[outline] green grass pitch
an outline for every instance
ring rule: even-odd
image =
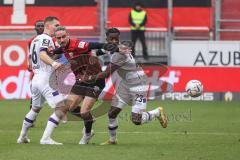
[[[72,121],[65,124],[61,124],[54,132],[53,139],[65,144],[62,146],[52,146],[40,145],[39,141],[43,133],[48,117],[53,111],[46,105],[41,112],[36,123],[36,127],[29,130],[29,137],[31,140],[31,144],[16,144],[16,140],[19,134],[23,119],[28,110],[29,101],[25,100],[18,100],[4,101],[0,100],[0,160],[76,160],[134,160],[138,159],[145,160],[221,160],[236,160],[240,158],[240,102],[201,102],[193,101],[189,102],[177,101],[150,102],[147,109],[150,109],[161,104],[165,109],[169,118],[169,126],[165,129],[162,128],[157,120],[142,126],[134,126],[129,119],[130,112],[130,108],[126,107],[119,117],[118,141],[119,145],[109,146],[98,145],[108,139],[107,126],[107,118],[106,114],[98,119],[94,125],[95,135],[92,139],[89,145],[79,145],[78,143],[82,135],[81,131],[84,124],[80,121]]]

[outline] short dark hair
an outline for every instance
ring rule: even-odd
[[[53,16],[49,16],[45,18],[44,23],[45,24],[48,22],[50,22],[54,20],[58,20],[59,22],[59,19],[57,17]]]
[[[111,28],[106,31],[106,36],[109,36],[109,34],[114,33],[118,33],[120,36],[120,31],[116,28]]]
[[[131,48],[133,47],[133,45],[132,41],[128,40],[123,40],[123,42],[122,40],[120,44],[128,47]]]
[[[42,20],[38,20],[36,21],[35,22],[35,27],[36,25],[36,24],[40,22],[44,23],[44,21]]]

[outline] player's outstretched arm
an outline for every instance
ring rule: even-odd
[[[62,47],[60,47],[53,49],[52,47],[48,47],[48,53],[50,53],[50,55],[59,54],[63,54],[64,51],[63,51]]]
[[[58,69],[61,65],[61,63],[59,63],[53,60],[48,56],[46,51],[41,51],[40,54],[40,59],[45,63],[52,66],[54,69]]]
[[[121,67],[113,63],[110,63],[107,67],[105,71],[101,72],[96,75],[96,79],[100,79],[107,78],[109,76],[119,68]]]
[[[97,49],[103,49],[107,51],[111,51],[114,52],[118,51],[118,48],[116,44],[110,43],[102,43],[94,42],[90,42],[88,48],[90,49],[88,50]]]
[[[94,42],[89,42],[88,48],[89,50],[96,49],[102,49],[104,45],[104,43]]]
[[[76,77],[79,81],[91,83],[91,82],[95,82],[97,80],[107,78],[109,76],[115,71],[119,68],[121,67],[115,64],[111,63],[107,66],[106,70],[101,72],[96,75],[79,75],[79,77]]]

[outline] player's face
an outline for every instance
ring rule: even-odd
[[[43,22],[40,21],[35,24],[35,29],[38,35],[42,34],[44,30],[44,22],[42,21]]]
[[[121,45],[118,45],[120,55],[121,54],[130,54],[132,51],[133,50],[129,47],[123,44],[119,44]]]
[[[108,43],[113,43],[118,45],[119,43],[119,34],[117,33],[110,33],[106,39]]]
[[[69,37],[66,31],[61,30],[56,32],[55,33],[55,37],[58,43],[61,47],[66,47],[67,43],[68,45]]]
[[[53,36],[55,31],[58,26],[60,26],[60,22],[58,20],[54,20],[48,24],[48,26],[51,36]]]

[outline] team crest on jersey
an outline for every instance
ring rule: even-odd
[[[50,40],[48,39],[43,39],[42,46],[49,46]]]
[[[85,44],[87,43],[85,42],[81,42],[78,44],[78,48],[84,48]]]

